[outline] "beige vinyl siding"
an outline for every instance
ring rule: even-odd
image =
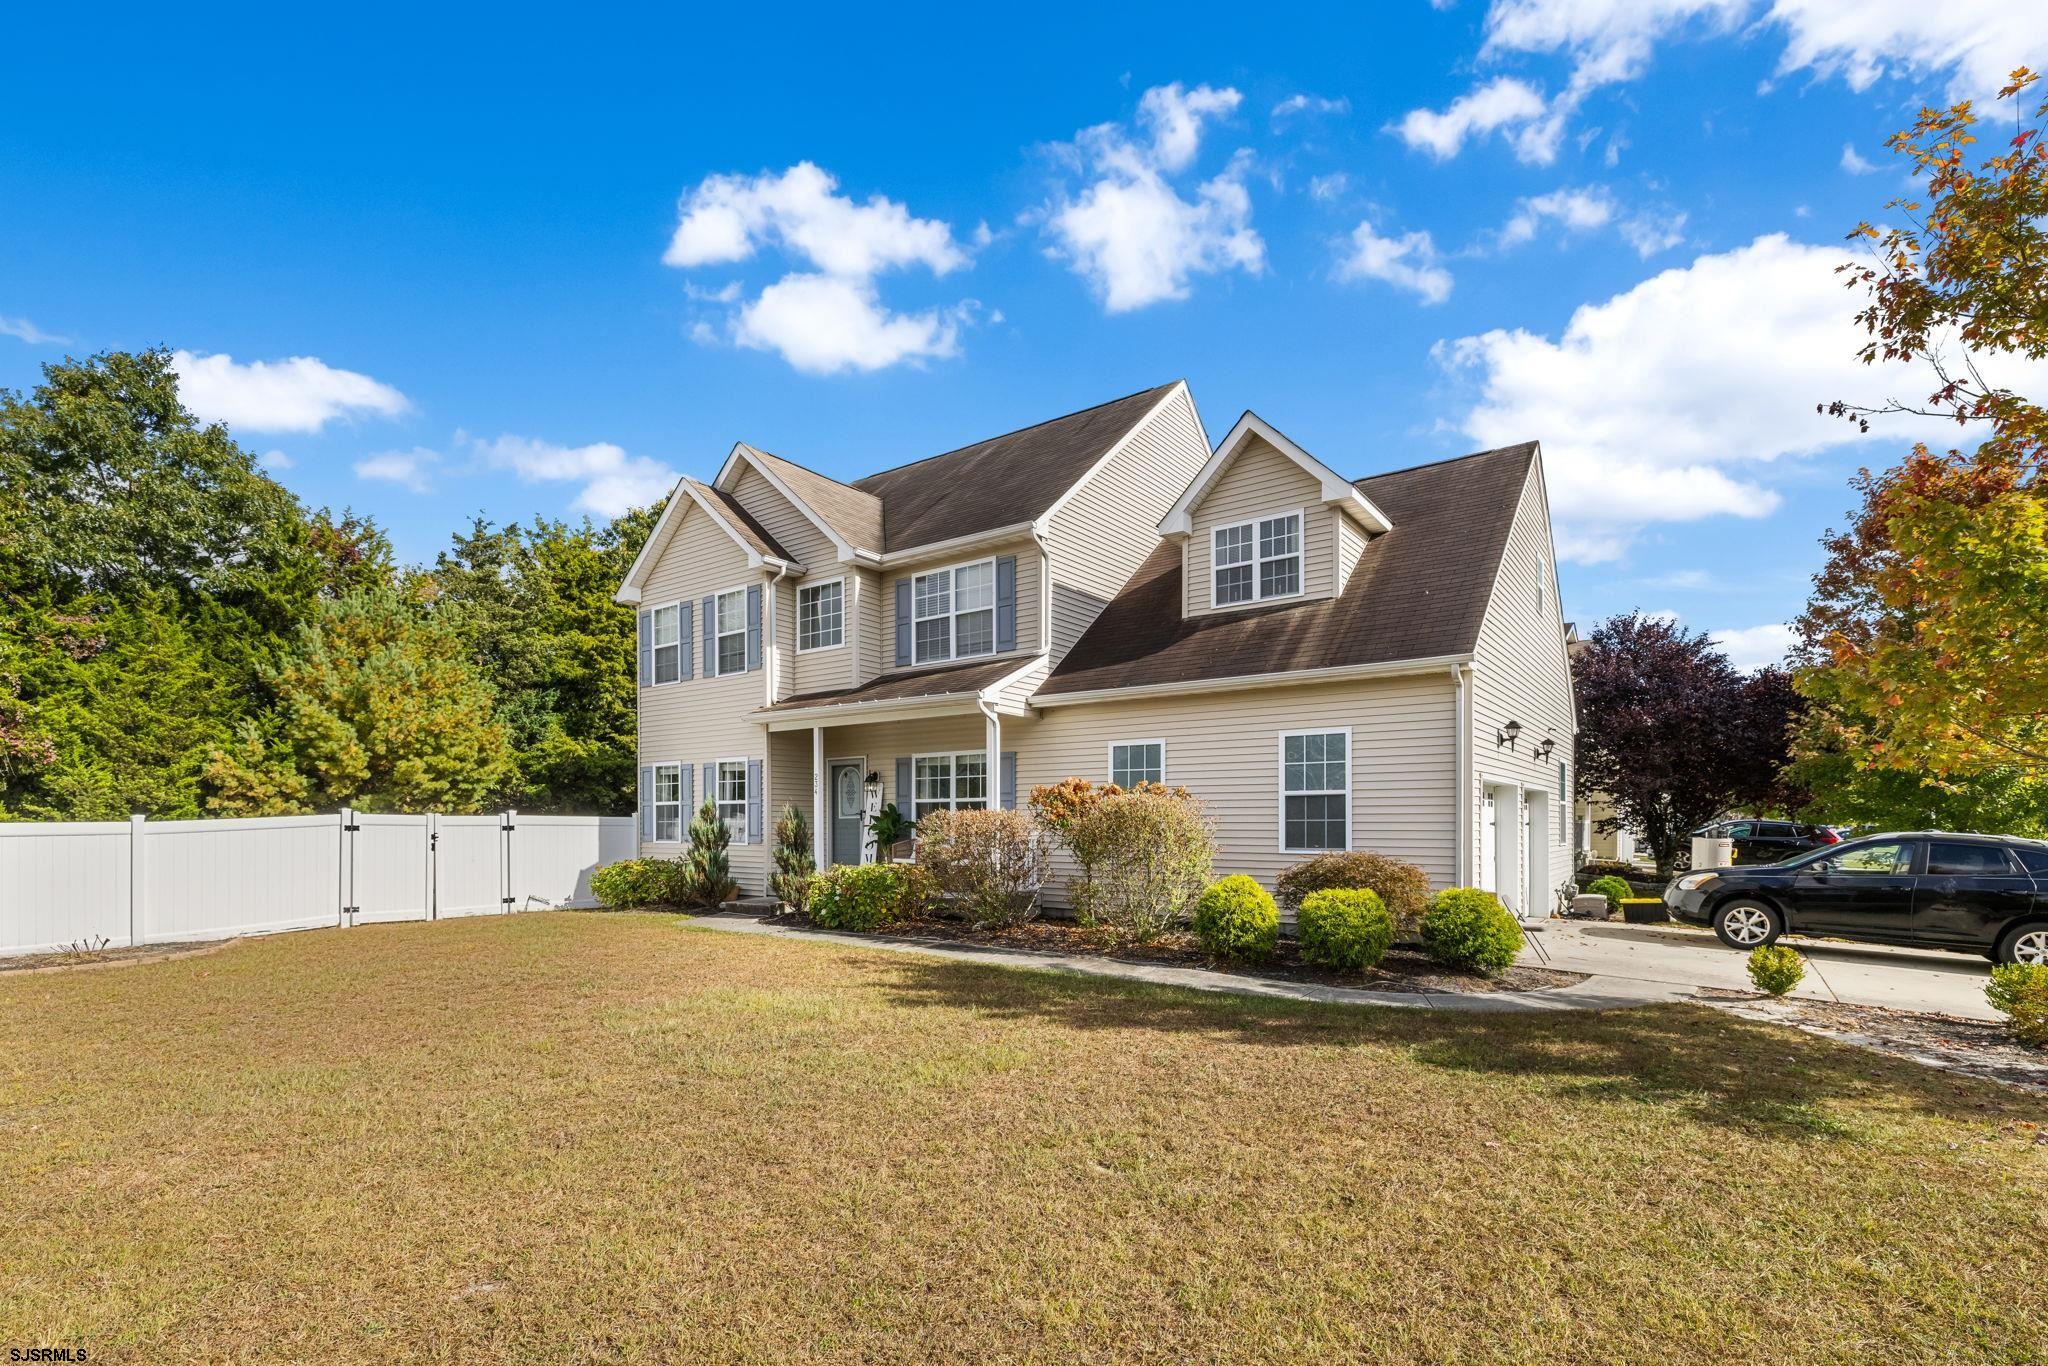
[[[1192,532],[1184,547],[1184,607],[1190,616],[1213,612],[1211,573],[1212,534],[1219,527],[1291,512],[1303,513],[1302,600],[1331,596],[1335,590],[1335,523],[1322,506],[1321,482],[1264,439],[1251,435],[1192,510]],[[1222,610],[1235,611],[1258,603],[1227,604]]]
[[[893,641],[885,632],[883,579],[877,572],[860,568],[850,575],[850,584],[854,587],[857,602],[851,619],[856,622],[858,639],[855,643],[857,670],[854,687],[876,678],[893,655]]]
[[[1043,683],[1050,671],[1050,663],[1042,657],[995,691],[994,704],[1000,708],[1021,708],[1026,706],[1032,696]],[[1005,717],[1005,725],[1009,725],[1009,718]]]
[[[831,542],[808,516],[780,493],[751,464],[743,466],[727,492],[747,510],[776,543],[812,574],[831,574],[837,553]]]
[[[703,800],[702,764],[739,757],[766,760],[765,732],[750,714],[766,700],[766,669],[706,679],[702,647],[702,599],[708,594],[763,581],[759,570],[747,567],[745,552],[699,508],[685,507],[670,539],[646,578],[642,602],[646,608],[684,599],[694,604],[690,645],[695,664],[691,680],[639,690],[638,765],[678,762],[694,765],[692,805]],[[767,842],[754,846],[735,841],[729,850],[733,874],[746,894],[757,894],[764,888]],[[642,854],[659,857],[679,856],[683,843],[643,843]]]
[[[1166,783],[1186,787],[1207,805],[1217,822],[1216,874],[1248,873],[1270,888],[1280,872],[1312,855],[1281,852],[1279,738],[1286,730],[1351,729],[1351,845],[1417,863],[1438,887],[1451,885],[1455,871],[1455,704],[1449,671],[1438,675],[1269,688],[1046,708],[1035,721],[1003,720],[1004,748],[1019,752],[1019,804],[1032,787],[1079,775],[1099,784],[1108,780],[1108,746],[1114,741],[1163,740]],[[1064,904],[1063,885],[1050,891],[1048,901]],[[1072,873],[1061,856],[1058,882]]]
[[[787,595],[789,619],[787,653],[789,686],[782,694],[817,692],[851,687],[855,685],[856,629],[853,574],[847,567],[839,567],[807,576],[790,587]],[[835,581],[842,580],[842,624],[840,645],[805,651],[796,649],[797,589],[807,586]]]
[[[1159,543],[1157,524],[1206,463],[1210,453],[1191,399],[1183,386],[1169,395],[1128,437],[1120,449],[1055,512],[1047,523],[1046,537],[1051,553],[1052,634],[1051,661],[1055,666]]]
[[[1349,578],[1366,544],[1366,534],[1338,509],[1329,509],[1336,535],[1336,557],[1334,594],[1341,595],[1347,587]]]
[[[768,804],[764,812],[766,846],[772,857],[774,824],[785,806],[796,806],[811,817],[813,796],[810,773],[812,736],[810,731],[770,733],[766,736],[769,756]]]
[[[896,672],[896,584],[909,582],[920,573],[1009,556],[1016,557],[1016,653],[1026,655],[1037,651],[1041,613],[1041,576],[1038,571],[1040,557],[1036,542],[1028,537],[1001,543],[985,550],[941,558],[901,570],[892,570],[880,581],[878,667],[881,672]],[[934,667],[938,660],[919,664],[913,661],[908,668]],[[971,656],[962,663],[992,656]]]
[[[1538,831],[1551,890],[1569,879],[1574,867],[1568,822],[1559,822],[1557,762],[1567,762],[1576,788],[1575,729],[1563,620],[1556,589],[1551,530],[1539,464],[1533,464],[1520,498],[1501,567],[1478,640],[1473,679],[1473,790],[1469,793],[1474,884],[1481,882],[1483,800],[1487,786],[1510,785],[1521,802],[1538,796],[1544,820]],[[1500,812],[1501,859],[1513,901],[1520,903],[1519,810]],[[1509,719],[1521,722],[1520,738],[1513,750],[1497,745],[1496,733]],[[1531,750],[1547,737],[1555,740],[1555,750],[1546,761],[1536,761]],[[1548,913],[1548,895],[1532,910]]]

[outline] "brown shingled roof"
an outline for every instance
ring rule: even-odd
[[[1339,598],[1189,618],[1182,615],[1182,547],[1164,539],[1038,690],[1038,696],[1472,653],[1524,485],[1537,451],[1532,442],[1353,481],[1393,521],[1393,530],[1371,538]]]
[[[827,477],[798,464],[750,446],[746,448],[844,540],[859,550],[880,551],[883,547],[883,505],[876,496]]]
[[[861,686],[796,695],[776,702],[760,711],[785,711],[820,706],[940,696],[978,691],[1031,661],[1013,656],[993,661],[953,665],[882,675]]]
[[[763,555],[796,563],[794,557],[784,550],[750,513],[729,494],[713,486],[693,480],[686,480],[695,490],[702,494],[757,552]]]
[[[1172,383],[856,480],[851,487],[880,501],[883,511],[883,551],[895,551],[1032,520],[1049,508],[1174,387]]]

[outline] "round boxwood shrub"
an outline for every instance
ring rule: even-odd
[[[2007,1032],[2020,1041],[2038,1047],[2048,1047],[2048,964],[2032,963],[2017,963],[1994,966],[1986,993],[1987,1001],[2005,1016]]]
[[[1604,896],[1607,901],[1610,915],[1622,913],[1624,902],[1634,897],[1634,891],[1627,881],[1617,876],[1609,875],[1597,878],[1586,886],[1586,893]]]
[[[1359,971],[1377,965],[1392,942],[1395,922],[1377,892],[1370,889],[1327,889],[1309,893],[1300,904],[1297,929],[1302,955],[1309,962],[1338,970]]]
[[[1747,964],[1750,979],[1756,988],[1775,997],[1782,997],[1790,993],[1804,977],[1804,959],[1795,950],[1783,945],[1758,946],[1748,955]]]
[[[607,909],[681,905],[685,899],[685,865],[678,859],[634,858],[621,860],[598,868],[591,876],[592,893]]]
[[[812,888],[809,915],[813,923],[825,928],[871,933],[919,913],[926,904],[926,879],[915,865],[878,864],[836,866],[818,877]]]
[[[1425,949],[1439,962],[1452,967],[1490,973],[1512,965],[1524,942],[1520,926],[1494,893],[1476,888],[1452,888],[1435,895],[1422,917],[1421,936]]]
[[[1251,877],[1233,874],[1217,881],[1205,889],[1196,900],[1193,918],[1194,931],[1206,952],[1215,957],[1230,960],[1260,960],[1271,956],[1278,942],[1278,909],[1271,895]]]

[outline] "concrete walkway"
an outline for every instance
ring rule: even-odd
[[[1061,972],[1151,984],[1285,1000],[1404,1008],[1524,1013],[1637,1006],[1685,999],[1691,988],[1647,979],[1595,975],[1573,986],[1529,992],[1472,992],[1468,993],[1377,991],[1262,978],[1199,969],[974,945],[835,933],[768,924],[754,917],[727,915],[691,919],[691,927],[920,955],[970,963]]]
[[[1794,997],[1993,1020],[2000,1018],[1983,998],[1991,964],[1982,957],[1788,936],[1782,941],[1807,958],[1807,973]],[[1521,962],[1594,975],[1596,980],[1634,983],[1645,988],[1661,986],[1686,994],[1700,986],[1750,991],[1745,954],[1723,946],[1711,931],[1675,925],[1635,925],[1601,922],[1551,921],[1539,934],[1549,962],[1526,950]]]

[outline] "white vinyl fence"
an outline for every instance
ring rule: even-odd
[[[214,939],[257,932],[592,905],[591,875],[599,866],[635,855],[634,818],[520,815],[378,815],[345,810],[335,815],[211,820],[0,824],[0,956],[48,951],[84,942],[112,946]]]

